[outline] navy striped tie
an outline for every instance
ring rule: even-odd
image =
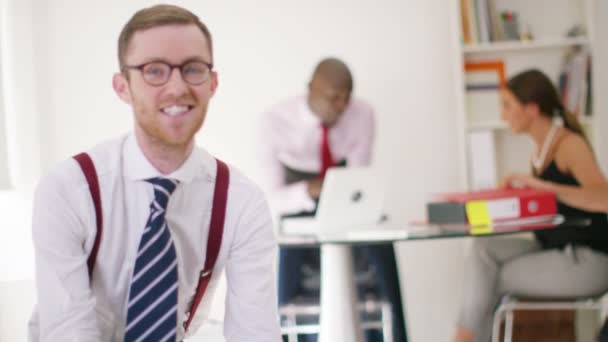
[[[178,277],[176,253],[172,238],[165,219],[165,211],[171,194],[175,189],[178,182],[165,178],[155,178],[146,180],[152,184],[154,189],[154,200],[150,206],[151,212],[141,238],[131,281],[127,312],[127,320],[124,342],[141,341],[176,341],[177,313],[177,301]]]

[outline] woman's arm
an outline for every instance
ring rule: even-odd
[[[525,186],[554,192],[557,196],[558,200],[570,206],[589,211],[598,212],[608,212],[608,185],[587,143],[579,135],[573,134],[569,134],[562,143],[555,156],[556,162],[559,169],[571,174],[579,182],[580,186],[575,186],[560,184],[542,180],[527,174],[514,174],[509,176],[503,183],[507,186],[513,186],[518,187]]]

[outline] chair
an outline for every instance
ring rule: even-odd
[[[504,295],[494,314],[492,333],[492,342],[499,342],[500,328],[503,321],[505,322],[503,342],[511,342],[513,334],[514,310],[594,310],[601,313],[602,308],[601,299],[603,295],[571,299],[543,300],[518,297],[511,295]]]
[[[320,330],[319,321],[320,307],[318,303],[314,303],[301,300],[297,300],[293,302],[279,307],[279,313],[281,324],[281,334],[288,337],[288,342],[297,342],[297,336],[301,334],[318,334]],[[382,334],[384,342],[393,342],[392,329],[392,321],[391,304],[385,301],[381,301],[371,297],[359,303],[359,310],[361,314],[361,325],[363,330],[379,330]]]

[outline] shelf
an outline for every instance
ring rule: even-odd
[[[537,49],[556,48],[561,48],[573,46],[580,46],[589,44],[587,37],[576,37],[574,38],[551,39],[532,41],[504,41],[488,43],[483,43],[472,45],[468,45],[461,47],[464,54],[476,53],[509,51],[517,51]]]

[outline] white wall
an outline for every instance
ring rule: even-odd
[[[10,180],[13,186],[20,189],[30,188],[39,177],[41,140],[39,126],[38,95],[37,69],[39,65],[36,58],[38,50],[35,45],[36,39],[33,12],[34,5],[30,0],[22,1],[1,0],[2,9],[0,21],[1,29],[1,39],[3,71],[2,78],[3,98],[6,111],[7,138]]]
[[[37,93],[35,51],[33,39],[34,35],[32,12],[32,3],[28,1],[8,1],[0,0],[0,47],[3,72],[0,76],[6,121],[8,169],[12,188],[0,190],[0,212],[3,218],[0,229],[0,282],[30,277],[33,271],[33,252],[30,241],[30,217],[31,190],[40,175],[40,156],[39,152],[41,143],[38,125],[40,115],[37,108]]]
[[[8,166],[8,153],[6,132],[6,128],[5,109],[3,97],[2,82],[0,82],[0,189],[6,189],[10,186]],[[2,78],[3,72],[2,61],[0,58],[0,79]],[[0,55],[2,55],[2,47],[0,44]],[[2,12],[0,10],[0,17]]]
[[[211,105],[207,121],[199,137],[199,144],[239,167],[254,178],[259,176],[253,146],[256,116],[268,106],[284,97],[304,91],[312,68],[320,58],[331,55],[342,58],[351,66],[355,79],[355,94],[369,101],[378,112],[378,137],[374,160],[392,175],[388,211],[393,219],[402,222],[424,218],[424,204],[429,193],[458,188],[459,181],[456,119],[452,111],[456,106],[454,78],[456,47],[449,30],[451,17],[444,0],[373,0],[291,1],[271,0],[218,2],[214,1],[174,1],[193,10],[208,24],[214,36],[215,60],[220,79],[219,90]],[[27,98],[39,109],[36,123],[40,128],[24,134],[40,148],[39,160],[43,172],[60,160],[130,129],[131,117],[128,108],[117,99],[111,88],[111,76],[116,70],[116,40],[121,27],[134,11],[155,1],[127,1],[31,0],[30,14],[14,26],[33,24],[34,57],[29,47],[19,49],[24,64],[34,58],[35,82],[33,97]],[[446,341],[451,330],[460,281],[462,241],[453,240],[443,242],[403,243],[399,245],[399,260],[410,336],[413,341]],[[21,98],[27,96],[29,89],[19,89]],[[3,232],[13,237],[17,232]],[[30,229],[23,225],[18,231]]]
[[[0,189],[5,190],[8,188],[10,183],[9,179],[8,160],[8,154],[6,130],[6,116],[5,112],[6,110],[4,102],[3,87],[4,72],[3,71],[5,62],[5,58],[0,58]],[[0,56],[6,55],[3,52],[7,45],[1,43],[5,40],[0,35]],[[4,22],[2,19],[4,16],[4,7],[2,2],[0,2],[0,23]],[[3,32],[1,28],[0,32]]]

